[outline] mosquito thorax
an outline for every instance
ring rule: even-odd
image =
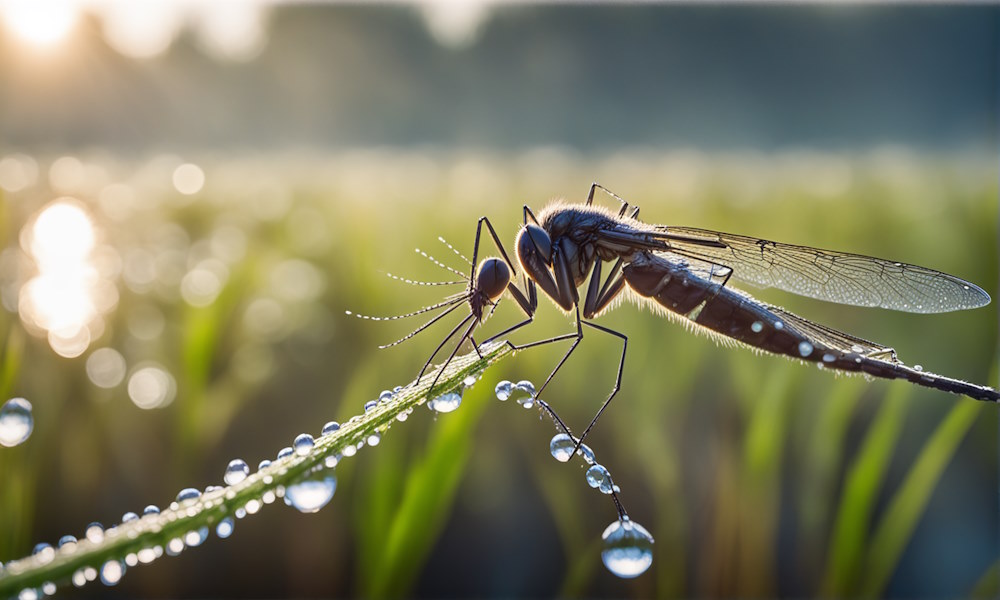
[[[511,273],[510,269],[503,260],[496,258],[487,258],[482,261],[477,269],[476,286],[477,290],[486,296],[491,300],[495,300],[503,294],[511,280]]]

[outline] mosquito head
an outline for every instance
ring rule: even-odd
[[[493,302],[503,294],[511,280],[511,271],[507,265],[503,260],[496,258],[487,258],[481,262],[477,270],[476,281],[476,288]]]
[[[543,228],[535,224],[528,224],[524,226],[519,234],[517,242],[517,253],[523,264],[525,256],[534,255],[541,259],[546,266],[551,266],[552,262],[552,248],[550,236]]]

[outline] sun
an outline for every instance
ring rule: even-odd
[[[75,25],[78,17],[78,7],[69,0],[50,0],[43,2],[31,0],[0,0],[0,16],[6,29],[23,41],[39,47],[52,46],[64,39]]]

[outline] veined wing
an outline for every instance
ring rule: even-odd
[[[657,227],[644,235],[665,242],[672,253],[729,267],[733,270],[733,278],[758,287],[773,287],[804,296],[849,305],[885,308],[916,313],[935,313],[980,307],[990,302],[990,296],[978,286],[948,274],[918,266],[861,255],[780,243],[757,238],[694,228],[672,227]]]

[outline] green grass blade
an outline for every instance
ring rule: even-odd
[[[211,527],[251,501],[260,499],[263,494],[291,484],[317,467],[322,468],[327,457],[341,453],[346,446],[353,445],[397,423],[396,416],[405,410],[423,404],[436,372],[424,376],[418,383],[401,391],[393,401],[383,404],[342,425],[339,430],[317,438],[312,452],[305,456],[293,455],[276,461],[236,484],[207,493],[178,507],[110,528],[99,542],[83,539],[74,547],[59,549],[48,563],[35,555],[9,562],[0,574],[0,597],[16,597],[22,589],[40,587],[44,582],[65,583],[77,569],[88,567],[99,569],[108,560],[123,560],[130,553],[166,543],[200,527]],[[509,346],[503,344],[492,347],[481,359],[474,354],[456,358],[445,371],[435,389],[434,395],[463,391],[463,380],[471,374],[481,372],[491,364],[511,354]],[[461,434],[469,435],[467,423],[477,418],[485,403],[472,401],[443,425],[431,450],[446,451],[455,447],[449,437]],[[465,463],[454,465],[442,459],[443,466],[435,462],[426,476],[443,477],[440,481],[418,480],[418,485],[453,485]]]
[[[901,556],[945,468],[984,405],[970,400],[964,400],[956,403],[945,419],[926,443],[900,488],[896,492],[874,534],[868,556],[867,568],[861,588],[863,596],[872,597],[882,593],[896,567]]]
[[[823,595],[842,597],[851,594],[855,589],[861,573],[867,540],[867,533],[876,502],[894,449],[900,434],[908,405],[907,400],[912,388],[905,385],[892,385],[880,407],[878,413],[869,429],[862,446],[849,471],[840,501],[828,553],[826,570],[821,588]]]

